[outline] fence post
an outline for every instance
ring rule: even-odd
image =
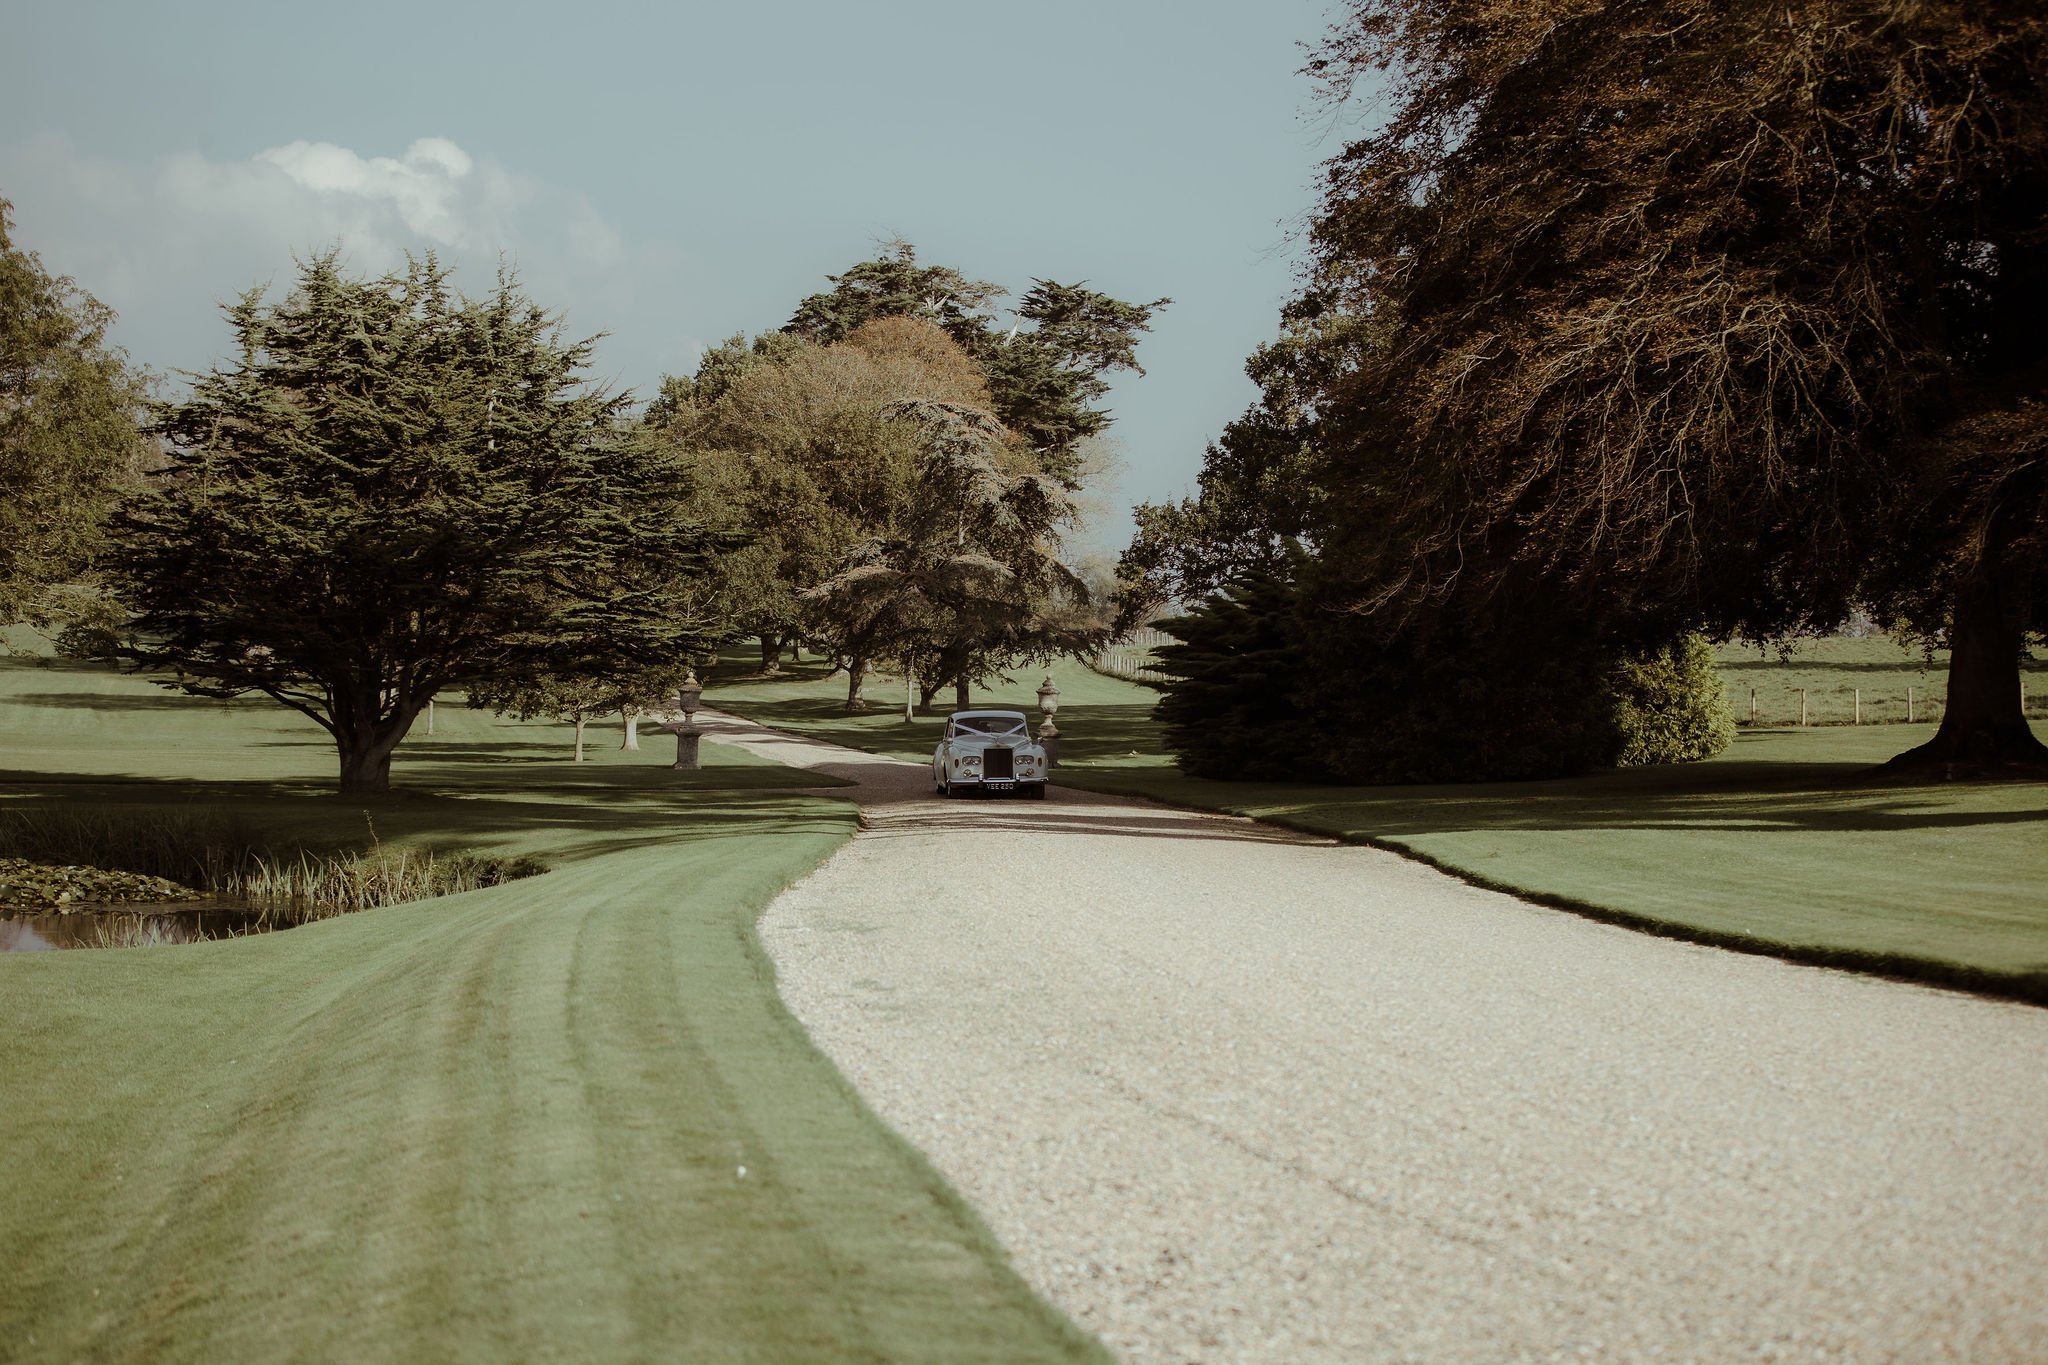
[[[1750,724],[1755,725],[1758,720],[1759,709],[1756,689],[1752,686],[1749,690],[1750,694]]]
[[[1808,725],[1807,701],[1807,689],[1798,689],[1800,696],[1800,703],[1799,724],[1802,728]]]
[[[1915,689],[1909,685],[1907,698],[1908,706],[1907,720],[1911,724],[1915,718]]]
[[[1860,687],[1854,690],[1854,717],[1852,723],[1856,725],[1860,725],[1861,706],[1860,703]]]

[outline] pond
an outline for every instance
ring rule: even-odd
[[[76,948],[132,947],[187,943],[285,927],[294,921],[238,901],[214,899],[189,902],[110,904],[74,908],[61,914],[0,906],[0,952],[29,952]]]

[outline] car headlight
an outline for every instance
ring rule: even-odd
[[[964,755],[960,760],[962,766],[969,767],[979,767],[981,763],[981,758],[977,755]]]

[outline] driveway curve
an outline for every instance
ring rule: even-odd
[[[1129,1361],[1799,1360],[2040,1360],[2048,1345],[2048,1011],[1647,937],[1483,891],[1392,854],[1316,840],[1255,823],[1057,788],[1047,803],[936,799],[924,769],[711,716],[720,738],[855,781],[864,833],[769,908],[760,926],[785,1002],[862,1095],[977,1208],[1033,1286]]]

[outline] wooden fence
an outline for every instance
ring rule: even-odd
[[[1756,727],[1862,725],[1939,722],[1945,708],[1945,688],[1864,688],[1846,687],[1812,688],[1773,686],[1747,688],[1732,686],[1728,690],[1728,703],[1738,725]]]
[[[1154,665],[1152,651],[1161,646],[1174,642],[1173,637],[1152,628],[1141,628],[1107,645],[1088,662],[1095,672],[1124,680],[1155,686],[1165,686],[1170,677]]]

